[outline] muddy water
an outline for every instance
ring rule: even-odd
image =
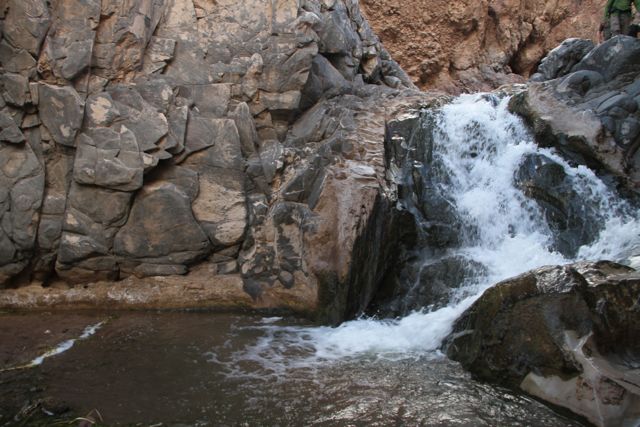
[[[303,325],[297,320],[221,314],[185,313],[137,313],[99,314],[0,314],[1,368],[23,364],[59,342],[78,337],[86,326],[109,320],[91,336],[77,341],[65,352],[45,359],[39,366],[0,373],[0,425],[78,425],[60,422],[98,410],[105,425],[270,425],[319,425],[323,426],[366,425],[561,426],[582,424],[554,412],[540,403],[508,391],[475,382],[454,363],[433,354],[395,360],[368,354],[335,361],[314,360],[311,347],[274,339],[282,330]]]

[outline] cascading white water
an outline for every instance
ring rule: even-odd
[[[630,264],[640,252],[640,219],[633,209],[615,195],[588,168],[571,166],[551,150],[538,148],[520,119],[507,111],[507,99],[499,100],[487,95],[471,95],[460,97],[437,112],[433,155],[447,171],[447,192],[463,222],[475,230],[474,236],[457,249],[458,254],[486,266],[486,274],[460,286],[447,306],[436,310],[415,312],[401,319],[389,320],[363,319],[347,322],[336,328],[323,327],[313,328],[280,327],[269,324],[261,325],[265,335],[253,346],[236,355],[238,359],[258,363],[276,373],[291,367],[311,366],[318,361],[334,360],[358,356],[396,358],[436,355],[443,339],[449,334],[456,319],[489,287],[502,280],[544,265],[562,264],[582,259],[607,259]],[[554,238],[541,209],[514,186],[514,176],[525,156],[534,153],[543,154],[564,167],[565,171],[578,185],[574,189],[582,199],[598,207],[603,228],[595,242],[580,248],[576,259],[568,259],[550,249]]]

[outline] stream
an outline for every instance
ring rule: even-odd
[[[97,411],[105,425],[247,425],[294,425],[561,426],[585,425],[582,421],[518,393],[478,382],[440,352],[441,341],[450,333],[454,322],[487,288],[502,280],[543,265],[562,264],[584,259],[609,259],[635,266],[640,245],[638,211],[620,198],[588,168],[571,166],[551,150],[538,148],[518,118],[507,112],[507,99],[484,95],[463,96],[427,117],[434,146],[424,157],[414,156],[403,172],[403,179],[421,177],[454,212],[459,241],[449,247],[422,251],[415,267],[419,272],[441,259],[465,260],[461,268],[472,265],[474,274],[468,274],[447,293],[446,303],[415,307],[415,296],[426,283],[422,280],[407,284],[408,291],[396,303],[406,315],[391,319],[363,318],[344,323],[337,328],[319,327],[291,318],[202,313],[74,313],[72,326],[63,326],[71,314],[0,314],[0,337],[4,337],[0,373],[0,425],[49,425]],[[541,156],[561,166],[572,185],[573,196],[583,201],[585,225],[592,235],[572,240],[581,243],[562,253],[543,209],[513,183],[526,156]],[[400,207],[411,211],[426,236],[429,232],[428,210],[418,191],[400,200]],[[37,337],[47,331],[60,339],[38,353]],[[10,370],[6,368],[26,366],[51,349],[55,350],[33,366]],[[64,345],[64,351],[55,352],[56,345]],[[24,336],[10,335],[18,328]]]

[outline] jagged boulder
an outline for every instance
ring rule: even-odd
[[[634,425],[640,417],[640,378],[637,367],[640,362],[640,275],[631,268],[605,261],[593,263],[584,262],[564,266],[544,267],[500,283],[489,289],[456,321],[453,332],[445,342],[445,348],[448,355],[480,378],[517,388],[554,404],[568,408],[600,426]]]
[[[413,217],[413,224],[405,224],[397,251],[399,261],[383,282],[369,310],[371,314],[388,317],[402,316],[425,307],[436,308],[446,306],[451,297],[460,286],[482,276],[486,268],[479,263],[456,252],[461,243],[461,237],[469,227],[463,223],[447,188],[450,178],[448,169],[434,154],[434,128],[436,117],[431,110],[424,109],[420,111],[414,111],[390,121],[387,126],[386,156],[388,178],[397,184],[399,203],[406,215]],[[451,98],[440,96],[434,105],[446,102]]]
[[[592,40],[571,38],[564,41],[557,47],[549,52],[542,60],[537,69],[536,73],[531,76],[530,81],[545,81],[561,77],[571,72],[572,68],[586,56],[595,46]]]
[[[526,91],[514,96],[510,104],[511,110],[520,115],[530,124],[540,145],[555,147],[572,162],[586,165],[600,173],[614,176],[627,188],[637,192],[640,187],[640,157],[637,152],[640,147],[640,79],[640,40],[626,36],[618,36],[598,45],[573,66],[570,73],[557,79],[530,84]]]
[[[575,183],[575,178],[567,174],[563,166],[543,154],[530,154],[525,156],[519,168],[514,177],[514,184],[523,191],[526,196],[534,200],[542,210],[549,225],[553,232],[554,244],[552,248],[570,259],[575,257],[579,248],[592,242],[596,239],[603,224],[603,218],[598,206],[591,202],[587,201],[575,190],[580,183]]]

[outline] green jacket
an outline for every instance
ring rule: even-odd
[[[610,14],[616,12],[626,12],[631,13],[631,6],[632,0],[612,0],[608,0],[607,4],[605,8],[605,18],[609,18]],[[633,2],[635,5],[636,12],[640,12],[640,0],[633,0]]]

